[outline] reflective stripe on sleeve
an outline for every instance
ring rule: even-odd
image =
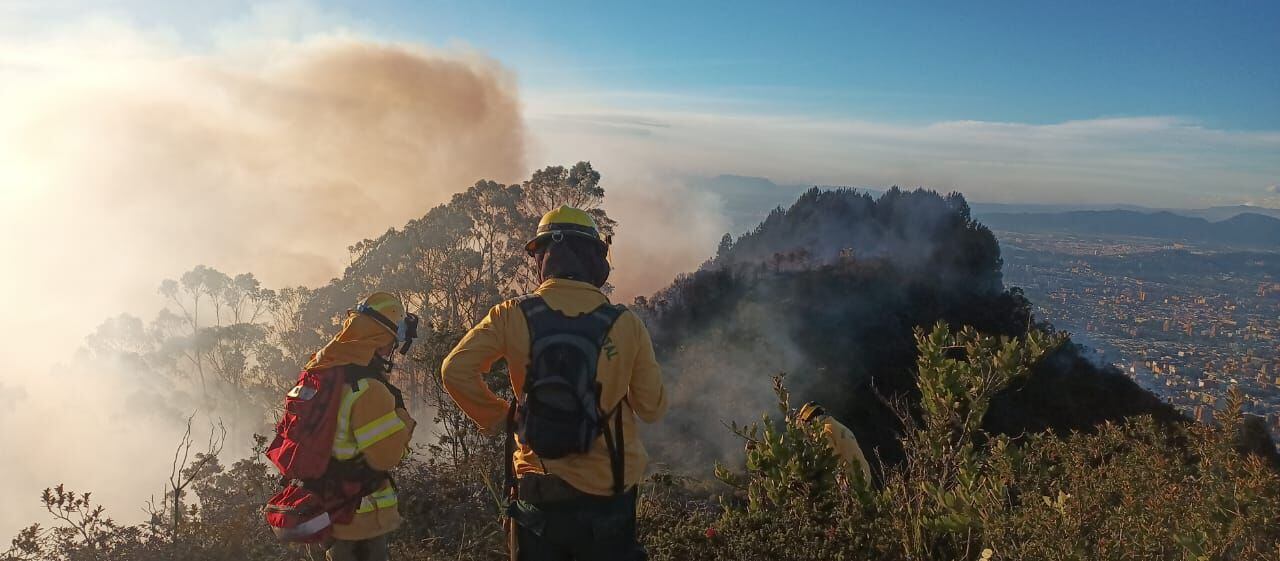
[[[362,451],[395,433],[408,427],[394,410],[355,430],[354,435],[357,449]]]

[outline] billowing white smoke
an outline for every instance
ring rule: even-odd
[[[662,179],[643,173],[624,173],[607,175],[606,207],[611,217],[619,222],[610,255],[614,268],[609,281],[616,287],[614,300],[626,304],[636,296],[646,296],[670,283],[676,274],[693,271],[715,254],[716,243],[729,227],[719,200],[712,194],[695,190],[680,180]],[[613,168],[599,167],[607,172]]]
[[[110,363],[51,368],[55,361],[67,363],[84,336],[102,320],[126,310],[148,320],[160,307],[157,284],[202,263],[231,273],[254,272],[270,286],[320,283],[341,273],[347,245],[418,216],[480,178],[511,182],[525,175],[523,124],[512,78],[495,62],[475,55],[438,53],[415,47],[333,35],[292,42],[250,42],[235,49],[196,54],[128,27],[93,26],[69,38],[0,44],[0,292],[7,300],[0,328],[0,446],[9,456],[0,485],[0,537],[7,539],[19,525],[40,519],[37,498],[42,487],[63,482],[79,490],[92,490],[122,520],[135,520],[144,497],[159,491],[180,430],[172,421],[184,408],[163,402],[134,372]],[[228,442],[228,453],[243,454],[248,443]]]

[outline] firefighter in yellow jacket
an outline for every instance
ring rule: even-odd
[[[526,440],[514,439],[513,464],[516,492],[509,529],[512,559],[527,561],[614,560],[623,561],[647,558],[635,535],[635,486],[645,474],[647,455],[636,428],[635,418],[652,423],[661,418],[668,404],[649,335],[641,319],[629,311],[618,310],[603,339],[595,365],[599,410],[617,415],[606,417],[605,428],[584,453],[575,453],[556,458],[539,457]],[[481,378],[498,359],[506,358],[513,389],[521,396],[531,364],[531,320],[521,298],[497,304],[480,323],[470,330],[442,364],[443,385],[464,412],[487,433],[497,435],[508,429],[509,404],[492,393]],[[601,289],[609,276],[608,245],[588,212],[563,206],[543,216],[536,235],[525,248],[537,263],[541,284],[531,296],[569,322],[611,308]],[[614,454],[615,440],[623,446]],[[613,434],[616,425],[622,433]]]
[[[409,415],[398,392],[386,378],[398,340],[403,340],[407,318],[417,319],[406,313],[400,298],[385,292],[376,292],[361,301],[355,310],[349,312],[341,330],[325,347],[315,354],[305,368],[309,370],[343,366],[355,384],[346,384],[339,410],[332,457],[338,460],[360,459],[376,472],[389,472],[406,456],[416,423]],[[388,477],[373,493],[362,498],[350,523],[335,525],[333,531],[334,541],[325,555],[331,561],[384,561],[388,559],[387,534],[401,525],[395,486]]]
[[[854,479],[855,473],[861,475],[864,483],[869,485],[872,481],[872,477],[869,465],[852,431],[833,417],[827,414],[823,408],[815,402],[807,402],[796,414],[796,418],[802,423],[812,423],[826,435],[837,457],[845,469],[851,481]]]

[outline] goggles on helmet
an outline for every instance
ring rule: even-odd
[[[370,317],[394,333],[397,341],[400,345],[398,353],[405,355],[418,335],[417,328],[420,318],[415,314],[406,312],[403,320],[397,324],[381,313],[366,304],[362,303],[355,308],[356,312]]]
[[[418,336],[417,328],[419,323],[419,317],[414,314],[406,312],[404,320],[397,326],[397,340],[401,345],[398,352],[404,356]]]

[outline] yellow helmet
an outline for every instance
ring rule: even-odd
[[[405,323],[406,311],[402,301],[393,294],[386,292],[374,292],[360,301],[354,311],[371,317],[388,330],[399,339],[400,326]]]
[[[580,209],[566,206],[562,206],[545,214],[539,223],[536,236],[526,244],[525,249],[530,255],[550,241],[561,241],[566,234],[588,238],[607,246],[609,240],[602,236],[594,220],[590,214]]]
[[[817,417],[825,414],[825,410],[816,402],[811,401],[804,404],[796,414],[797,419],[802,422],[808,422]]]

